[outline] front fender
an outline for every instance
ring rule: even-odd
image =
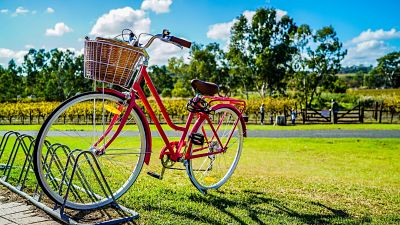
[[[144,161],[148,166],[150,161],[152,150],[152,139],[151,132],[148,121],[144,113],[140,107],[134,102],[133,110],[137,113],[139,117],[142,122],[145,132],[146,144],[145,157]],[[112,95],[117,96],[123,99],[126,99],[126,95],[118,91],[111,89],[104,89],[98,88],[97,91],[103,93],[111,94]],[[134,94],[131,100],[131,101],[135,101],[135,96]]]

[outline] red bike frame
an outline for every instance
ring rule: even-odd
[[[147,72],[147,66],[142,65],[131,89],[129,104],[122,118],[119,126],[111,138],[104,146],[100,147],[101,152],[105,151],[107,148],[119,134],[122,129],[125,125],[131,111],[134,110],[139,114],[145,128],[147,145],[145,160],[145,164],[149,164],[151,152],[151,134],[148,122],[143,112],[136,103],[136,94],[143,103],[145,108],[156,127],[165,144],[165,145],[160,154],[160,158],[164,157],[164,155],[168,155],[171,160],[177,161],[183,157],[187,159],[202,157],[221,153],[225,151],[227,146],[221,143],[217,134],[220,124],[215,128],[208,114],[204,113],[197,113],[198,120],[206,120],[210,126],[214,136],[209,140],[205,136],[205,141],[212,141],[215,136],[220,146],[224,146],[219,151],[203,153],[192,155],[188,152],[183,156],[182,150],[186,145],[186,138],[187,136],[194,117],[196,113],[190,112],[184,127],[174,124],[170,118],[164,105],[150,77]],[[243,127],[244,136],[246,136],[246,129],[242,114],[246,106],[245,100],[238,100],[227,97],[203,96],[203,98],[210,99],[209,103],[211,104],[217,102],[222,103],[211,106],[211,109],[217,109],[221,107],[228,107],[240,115],[237,121],[235,121],[234,127],[236,127],[240,119]],[[150,104],[144,92],[140,86],[140,84],[143,79],[148,87],[156,102],[165,120],[169,127],[176,131],[181,131],[182,133],[179,141],[170,142]],[[115,114],[102,137],[95,143],[95,147],[107,136],[112,129],[121,114]],[[110,93],[125,98],[125,95],[112,89],[100,89],[99,91],[106,93]],[[201,124],[196,122],[191,131],[196,130]],[[200,147],[192,152],[199,152],[202,150],[207,149],[207,147]],[[233,129],[228,139],[227,144],[234,131]],[[189,149],[193,146],[191,142],[188,147]],[[122,105],[117,108],[122,111]]]

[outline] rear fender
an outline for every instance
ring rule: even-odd
[[[224,107],[228,108],[232,110],[238,114],[242,125],[243,135],[245,137],[247,137],[247,130],[245,121],[242,114],[237,108],[230,104],[217,104],[213,106],[212,105],[211,110],[217,110]]]

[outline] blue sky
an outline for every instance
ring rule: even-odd
[[[38,1],[28,0],[0,0],[0,19],[1,23],[0,48],[0,64],[6,65],[12,57],[21,62],[23,56],[29,48],[44,48],[49,50],[54,48],[71,49],[80,53],[83,46],[82,38],[86,36],[110,36],[127,27],[144,32],[158,33],[164,28],[169,28],[173,34],[198,43],[206,44],[212,42],[219,42],[223,48],[227,41],[229,29],[237,16],[243,13],[250,18],[256,9],[262,7],[272,7],[278,10],[280,15],[288,15],[294,18],[297,24],[308,23],[314,30],[329,25],[333,26],[336,30],[340,39],[348,50],[348,55],[342,64],[346,65],[359,64],[374,64],[377,58],[389,52],[400,50],[400,1],[392,0],[373,1],[369,0],[359,1],[328,0],[324,1],[308,0],[204,0],[197,1],[181,0],[150,0],[112,1],[42,0]],[[160,43],[155,43],[150,52],[152,64],[163,64],[170,56],[184,56],[188,54],[187,50],[182,50]]]

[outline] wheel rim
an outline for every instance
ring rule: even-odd
[[[189,159],[189,167],[190,177],[197,187],[204,189],[216,189],[223,185],[233,173],[240,157],[243,144],[243,131],[241,122],[238,118],[238,115],[232,110],[228,108],[221,108],[216,110],[214,115],[210,117],[216,130],[218,128],[217,133],[222,144],[227,147],[226,151],[215,155],[196,158]],[[203,134],[205,138],[203,146],[193,145],[190,151],[191,156],[221,150],[221,146],[214,136],[210,126],[206,120],[202,120],[198,129],[195,132]],[[234,129],[234,125],[237,120],[237,124]],[[219,121],[221,125],[218,127]],[[233,133],[231,137],[230,136],[231,132]]]
[[[47,121],[38,137],[39,139],[36,155],[37,159],[36,165],[42,186],[50,197],[58,203],[63,203],[63,198],[66,193],[68,181],[72,172],[72,162],[68,169],[60,192],[60,184],[63,178],[62,172],[68,160],[67,154],[76,149],[91,150],[100,137],[107,129],[110,120],[116,115],[122,116],[126,107],[121,99],[112,95],[98,93],[81,96],[63,104]],[[102,180],[95,161],[97,161],[113,194],[116,199],[126,192],[139,175],[144,161],[145,145],[145,133],[143,125],[137,113],[133,109],[127,123],[120,134],[106,150],[105,154],[90,160],[84,154],[80,157],[66,204],[67,207],[77,209],[90,209],[99,207],[110,203],[112,199],[106,184]],[[112,136],[119,124],[119,119],[104,140],[97,144],[97,149],[104,145]],[[78,150],[74,155],[77,156]]]

